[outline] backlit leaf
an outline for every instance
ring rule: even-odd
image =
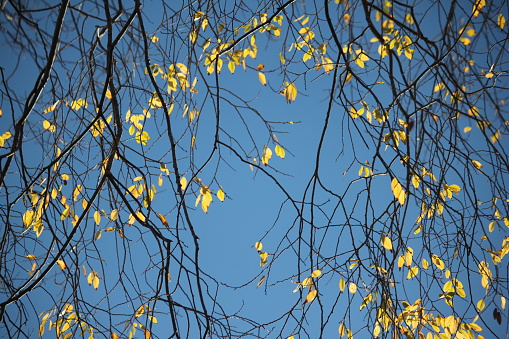
[[[393,249],[392,242],[390,238],[386,236],[382,236],[381,239],[382,246],[386,249],[390,251],[394,250]]]
[[[308,303],[313,301],[316,297],[318,292],[317,290],[313,290],[311,291],[310,291],[307,295],[304,303]]]
[[[501,29],[503,30],[505,26],[506,22],[506,20],[504,16],[502,15],[504,14],[499,14],[497,18],[497,24],[500,28]]]
[[[260,242],[256,242],[255,244],[255,248],[258,252],[262,251],[263,247],[263,244]]]
[[[349,287],[349,291],[351,294],[355,294],[357,290],[357,285],[355,283],[351,282],[350,281]]]
[[[280,145],[276,145],[275,147],[275,151],[276,155],[283,159],[285,158],[285,151]]]
[[[342,278],[341,277],[339,284],[340,291],[343,292],[346,286],[345,280]]]
[[[265,86],[267,84],[265,75],[261,72],[258,72],[258,77],[261,84]]]
[[[322,271],[320,270],[316,270],[312,272],[311,276],[312,278],[316,278],[320,276],[322,273]]]
[[[290,103],[293,101],[295,101],[297,95],[297,91],[296,86],[292,83],[285,82],[285,87],[283,91],[283,95],[284,95],[287,102]]]
[[[220,201],[224,201],[225,199],[225,195],[224,193],[221,189],[217,191],[216,195]]]
[[[187,185],[187,180],[185,176],[182,176],[180,180],[181,190],[184,191],[186,189]]]
[[[272,156],[272,151],[269,147],[265,147],[262,155],[262,159],[261,160],[264,165],[268,165],[268,163]]]
[[[262,267],[266,265],[267,264],[268,254],[267,252],[261,252],[259,255],[261,260],[260,261],[260,267]]]
[[[63,270],[67,268],[67,267],[64,261],[62,260],[57,260],[57,262],[56,262],[59,267],[59,268]]]
[[[97,226],[98,225],[99,225],[101,220],[101,216],[99,211],[95,211],[94,214],[94,220]]]
[[[416,266],[415,266],[410,269],[409,270],[407,275],[407,279],[411,279],[416,276],[419,270],[420,269]]]

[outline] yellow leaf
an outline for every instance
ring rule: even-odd
[[[312,272],[311,276],[312,278],[316,278],[320,276],[322,273],[322,271],[320,270],[316,270]]]
[[[495,229],[495,222],[493,221],[489,223],[488,228],[488,232],[490,232],[490,233],[494,231]]]
[[[501,302],[501,307],[504,311],[505,310],[506,304],[506,298],[504,296],[500,296]]]
[[[82,188],[82,185],[77,185],[74,190],[73,193],[73,200],[76,201],[77,201],[78,197],[81,192]]]
[[[94,275],[93,282],[93,286],[95,290],[97,290],[99,286],[99,277],[96,275]]]
[[[283,90],[283,94],[285,97],[287,102],[290,103],[293,101],[295,101],[297,95],[297,91],[296,86],[292,83],[285,82],[285,89]]]
[[[405,256],[405,264],[409,267],[411,266],[413,257],[413,249],[409,247],[408,246]]]
[[[225,195],[224,193],[221,189],[217,191],[216,195],[220,201],[224,201],[225,199]]]
[[[101,229],[97,230],[94,240],[95,239],[96,241],[100,239],[102,235],[102,229]]]
[[[351,294],[355,294],[357,290],[357,285],[355,283],[351,282],[350,281],[349,287],[349,291]]]
[[[409,270],[407,275],[407,279],[411,279],[417,275],[418,271],[419,270],[417,266],[413,267]]]
[[[118,209],[115,209],[111,211],[110,215],[110,219],[113,221],[115,221],[118,217]]]
[[[313,301],[316,297],[318,292],[317,290],[313,290],[311,291],[310,291],[307,295],[304,303],[308,303]]]
[[[276,145],[275,147],[275,151],[276,155],[283,159],[285,158],[285,151],[280,145]]]
[[[36,256],[32,254],[30,254],[26,256],[26,258],[32,260],[36,259]]]
[[[149,318],[151,322],[156,323],[158,323],[158,321],[156,317],[154,316],[149,315],[148,318]]]
[[[101,220],[101,216],[99,211],[95,211],[94,214],[94,220],[97,226],[98,225],[99,225]]]
[[[260,262],[260,267],[262,267],[266,265],[267,264],[268,254],[267,252],[262,252],[259,254],[261,259]]]
[[[342,323],[341,323],[338,329],[338,330],[340,337],[343,337],[345,335],[346,329],[344,324]]]
[[[485,303],[484,299],[479,300],[476,305],[476,306],[478,310],[479,311],[483,310],[485,307]]]
[[[258,77],[261,84],[265,86],[267,84],[265,75],[261,72],[258,72]]]
[[[57,262],[56,262],[60,269],[63,270],[67,268],[67,267],[64,261],[62,260],[57,260]]]
[[[425,270],[427,270],[429,267],[428,261],[426,259],[422,259],[422,265]]]
[[[394,250],[393,249],[392,242],[390,238],[386,236],[382,236],[381,239],[382,246],[386,249],[390,251]]]
[[[43,113],[44,114],[54,111],[60,102],[60,100],[59,100],[56,102],[55,103],[44,110]]]
[[[486,4],[486,0],[476,0],[472,8],[472,13],[474,18],[477,18]]]
[[[343,292],[346,286],[345,280],[342,278],[341,277],[339,284],[340,291]]]
[[[470,126],[466,126],[463,130],[464,133],[468,133],[472,128]]]
[[[475,160],[471,160],[472,163],[479,171],[483,166],[480,162]]]
[[[255,248],[259,253],[263,248],[263,244],[260,242],[256,242],[254,246],[255,246]]]
[[[270,148],[269,147],[265,147],[263,152],[262,159],[261,159],[263,164],[266,165],[268,165],[268,163],[272,156],[272,152]]]
[[[501,29],[503,30],[505,26],[506,21],[505,17],[501,14],[499,14],[497,19],[497,23],[500,28]]]
[[[404,205],[406,197],[406,194],[401,185],[397,179],[398,178],[393,178],[392,182],[391,183],[391,188],[393,192],[394,196],[399,202],[402,205]]]
[[[23,217],[22,217],[24,225],[28,227],[32,225],[35,214],[36,213],[32,210],[27,210],[23,215]]]
[[[186,189],[187,185],[187,180],[185,176],[182,176],[180,180],[181,190],[184,191]]]
[[[262,276],[259,280],[257,284],[257,288],[261,286],[263,283],[265,279],[265,276]]]

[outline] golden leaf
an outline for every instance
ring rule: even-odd
[[[407,279],[411,279],[417,275],[419,269],[416,265],[415,267],[413,267],[409,270],[407,275]]]
[[[283,159],[285,158],[285,151],[280,145],[276,145],[275,147],[275,151],[276,155]]]
[[[263,164],[266,165],[268,165],[268,163],[272,156],[272,151],[269,147],[265,147],[263,152],[262,159],[261,159]]]
[[[350,281],[349,287],[349,291],[351,294],[355,294],[357,290],[357,285],[355,283],[351,282]]]
[[[322,271],[320,270],[314,270],[311,275],[312,278],[316,278],[320,276],[322,273]]]
[[[259,253],[263,248],[263,246],[261,242],[256,242],[254,246],[255,246],[256,249]]]
[[[185,176],[182,176],[180,180],[181,190],[184,191],[186,189],[187,185],[187,180]]]
[[[381,239],[382,246],[387,250],[392,251],[393,249],[392,242],[390,238],[386,236],[382,236]]]
[[[222,191],[221,189],[217,191],[216,195],[220,201],[224,201],[225,199],[225,195],[223,191],[223,189]]]
[[[62,260],[57,260],[56,262],[60,269],[63,270],[67,268],[67,267],[64,261]]]
[[[345,281],[343,278],[341,278],[339,284],[340,291],[343,292],[346,286]]]
[[[260,267],[262,267],[266,265],[267,264],[268,254],[267,252],[262,252],[258,255],[260,255]]]
[[[506,21],[505,17],[501,14],[499,14],[497,18],[497,23],[500,28],[501,29],[503,30],[505,26]]]
[[[261,72],[258,72],[258,77],[261,84],[265,86],[267,84],[265,75]]]
[[[317,290],[313,290],[311,291],[310,291],[307,295],[304,303],[308,303],[313,301],[316,297],[318,292]]]
[[[95,211],[94,213],[94,217],[93,217],[96,224],[97,225],[99,225],[101,220],[101,216],[99,211]]]

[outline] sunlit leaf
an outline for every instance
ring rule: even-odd
[[[320,270],[314,270],[311,275],[312,278],[316,278],[320,276],[322,273],[322,271]]]
[[[412,267],[412,268],[408,270],[407,279],[411,279],[416,276],[419,270],[420,269],[416,266]]]
[[[260,242],[256,242],[255,244],[255,248],[258,252],[262,251],[263,247],[263,244]]]
[[[57,262],[56,262],[60,269],[63,270],[67,268],[67,267],[64,261],[62,260],[57,260]]]
[[[260,267],[262,267],[266,265],[267,263],[268,257],[268,253],[266,252],[261,252],[259,255],[261,260],[260,261]]]
[[[96,225],[100,225],[101,217],[101,216],[99,211],[95,211],[94,214],[94,220],[96,224]]]
[[[503,30],[505,26],[506,22],[506,20],[504,16],[502,15],[504,14],[499,14],[497,18],[497,24],[499,27],[499,28]]]
[[[221,189],[217,191],[216,195],[220,201],[224,201],[225,199],[225,195],[224,193]]]
[[[283,91],[283,95],[284,95],[287,102],[290,103],[293,101],[295,101],[297,94],[297,89],[294,83],[291,83],[285,82],[285,87]]]
[[[317,290],[313,290],[311,291],[310,291],[307,295],[304,303],[308,303],[313,301],[316,297],[318,292]]]
[[[392,242],[390,238],[386,236],[382,236],[381,239],[382,246],[386,249],[392,252],[393,248]]]
[[[269,147],[265,147],[262,155],[262,159],[261,160],[264,165],[268,165],[268,163],[272,156],[272,151]]]
[[[340,291],[343,292],[346,286],[345,280],[342,278],[341,277],[339,284]]]
[[[267,84],[265,75],[261,72],[258,72],[258,77],[261,84],[265,86]]]
[[[184,191],[186,189],[187,185],[187,180],[185,176],[182,176],[180,180],[181,190]]]
[[[351,294],[355,294],[357,290],[357,285],[355,283],[351,282],[350,281],[349,287],[349,291]]]

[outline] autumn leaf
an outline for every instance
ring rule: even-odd
[[[217,191],[216,195],[220,201],[224,201],[225,199],[225,195],[223,191],[223,189],[222,191],[221,189]]]
[[[304,304],[305,303],[309,303],[313,301],[316,297],[318,292],[317,290],[313,290],[311,291],[307,294]]]
[[[288,103],[292,103],[290,102],[295,101],[297,94],[297,89],[294,83],[291,83],[285,82],[285,87],[283,91],[283,95],[284,95],[287,102]]]
[[[270,148],[269,147],[265,147],[263,153],[262,158],[261,160],[264,165],[268,165],[268,163],[272,156],[272,152]]]
[[[259,72],[258,75],[259,80],[261,84],[265,86],[267,84],[265,75],[261,72]]]
[[[62,260],[57,260],[56,262],[59,267],[59,268],[63,270],[67,268],[67,267],[64,261]]]
[[[381,239],[382,246],[386,249],[390,251],[394,250],[393,249],[393,247],[391,239],[386,236],[382,236]]]

